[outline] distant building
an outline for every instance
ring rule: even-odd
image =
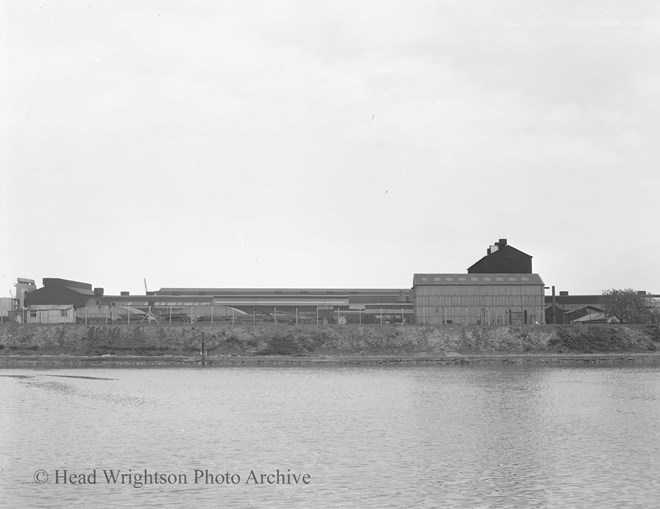
[[[90,284],[75,281],[56,278],[44,278],[42,288],[27,293],[25,297],[25,302],[26,306],[44,305],[72,305],[78,308],[86,306],[89,299],[94,297],[94,293]]]
[[[561,291],[554,297],[554,308],[552,296],[545,296],[545,309],[546,323],[551,324],[568,324],[575,323],[579,324],[600,323],[614,323],[619,322],[611,316],[605,315],[605,306],[602,294],[582,295],[569,295],[569,291]],[[646,296],[650,306],[660,308],[660,296],[654,295],[641,290],[639,293]]]
[[[491,273],[487,274],[415,274],[413,280],[413,302],[415,323],[419,325],[478,324],[484,325],[495,324],[525,324],[544,323],[544,284],[539,274],[520,274]]]
[[[592,313],[593,312],[588,314],[584,315],[579,318],[571,320],[570,324],[593,324],[614,323],[618,323],[618,321],[614,316],[610,316],[603,312]]]
[[[46,324],[69,323],[76,323],[76,311],[74,305],[32,305],[28,307],[26,319],[28,323]]]
[[[14,310],[16,300],[12,298],[6,297],[2,297],[0,300],[0,316],[4,319],[8,318],[9,312]]]
[[[533,257],[507,244],[507,239],[498,239],[500,240],[487,249],[487,255],[468,268],[467,272],[471,274],[479,273],[502,274],[532,274],[532,258]]]
[[[36,290],[37,288],[34,280],[26,278],[17,278],[17,283],[15,283],[16,293],[16,297],[17,305],[19,309],[23,309],[26,305],[26,295],[31,292]]]
[[[165,319],[181,317],[185,320],[191,319],[209,321],[213,312],[216,319],[233,319],[241,315],[243,321],[252,321],[258,316],[279,322],[302,323],[328,322],[333,323],[411,323],[413,313],[410,289],[303,288],[163,288],[146,297],[131,297],[132,306],[145,306],[147,301]],[[118,304],[117,297],[107,297],[106,300]],[[126,300],[130,297],[119,297]]]
[[[269,321],[295,323],[411,323],[413,313],[410,289],[271,288],[267,289],[223,288],[165,288],[142,295],[130,295],[128,291],[117,295],[106,295],[103,288],[92,288],[91,284],[55,278],[43,278],[44,286],[28,294],[28,305],[70,304],[76,306],[78,318],[86,323],[136,322],[151,318],[161,322],[237,321],[251,323],[258,321]]]

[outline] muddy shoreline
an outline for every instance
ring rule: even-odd
[[[640,364],[660,366],[660,353],[642,353],[618,352],[616,353],[581,354],[488,354],[432,356],[359,356],[353,355],[331,356],[212,356],[207,358],[204,366],[200,356],[117,356],[113,355],[95,356],[69,355],[6,355],[0,357],[0,369],[97,368],[138,368],[183,367],[215,368],[222,367],[255,367],[356,366],[383,366],[467,365],[474,364],[563,365],[607,364]]]

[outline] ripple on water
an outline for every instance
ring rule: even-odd
[[[659,478],[660,438],[657,423],[660,416],[660,378],[657,371],[631,368],[579,369],[516,366],[420,367],[416,368],[290,368],[194,370],[100,370],[91,377],[83,369],[45,375],[34,371],[0,380],[5,413],[0,418],[5,434],[0,453],[13,466],[3,492],[14,506],[56,504],[83,507],[114,505],[209,507],[219,504],[246,507],[309,507],[310,501],[321,507],[522,507],[647,506],[660,498]],[[72,491],[70,487],[46,485],[38,489],[29,481],[35,468],[110,468],[155,469],[192,474],[194,468],[238,472],[244,480],[251,468],[268,473],[278,468],[311,474],[310,486],[195,486],[97,487]]]

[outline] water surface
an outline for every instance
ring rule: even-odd
[[[440,366],[412,367],[158,369],[0,370],[0,504],[9,507],[311,507],[650,507],[660,501],[660,369],[653,367]],[[175,483],[107,482],[103,472],[164,475]],[[267,484],[280,474],[306,475],[309,483]],[[78,482],[83,477],[97,484],[63,483],[64,470]],[[264,484],[248,483],[251,474],[266,475]],[[195,471],[205,473],[195,484]],[[225,477],[241,481],[227,484]]]

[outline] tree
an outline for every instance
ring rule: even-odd
[[[657,314],[652,301],[645,293],[639,293],[632,289],[611,289],[603,291],[602,304],[603,302],[606,314],[614,316],[621,324],[642,323],[654,322]]]

